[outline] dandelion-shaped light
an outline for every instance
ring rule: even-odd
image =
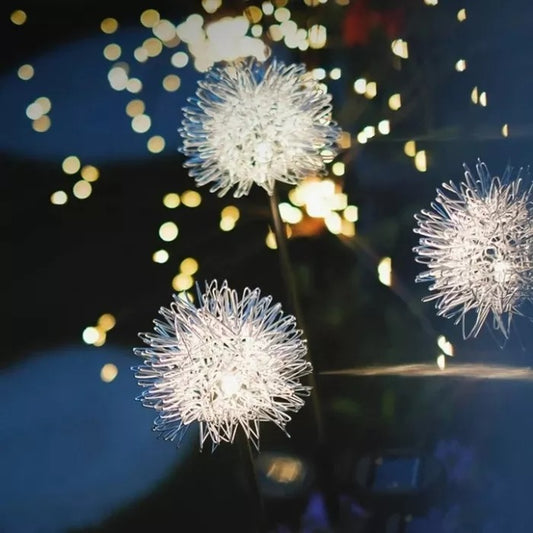
[[[293,184],[309,174],[321,174],[325,172],[324,155],[334,156],[340,130],[332,118],[331,97],[306,69],[303,64],[286,64],[273,58],[262,63],[253,56],[232,62],[221,62],[212,67],[199,82],[195,97],[189,98],[190,106],[183,109],[184,117],[179,131],[184,141],[180,149],[186,157],[184,165],[199,186],[211,184],[210,191],[223,196],[234,186],[234,197],[247,196],[254,182],[272,195],[276,181]]]
[[[311,372],[312,366],[305,358],[307,351],[306,344],[293,316],[284,314],[279,303],[272,304],[272,296],[261,296],[259,289],[245,288],[241,296],[224,281],[220,287],[216,281],[206,283],[203,294],[198,288],[199,306],[176,294],[169,308],[162,307],[159,312],[164,320],[154,320],[154,332],[138,334],[148,347],[135,348],[133,352],[144,358],[144,363],[134,368],[136,380],[145,390],[138,398],[144,405],[159,412],[153,427],[166,440],[179,439],[192,422],[199,423],[201,449],[209,437],[214,448],[222,442],[233,442],[239,425],[258,449],[260,422],[273,422],[283,430],[290,419],[289,413],[298,411],[304,404],[303,397],[309,394],[311,388],[301,384],[299,379]]]
[[[437,189],[436,199],[431,205],[432,210],[423,210],[414,216],[419,226],[413,230],[421,236],[419,246],[415,247],[416,261],[425,265],[429,269],[416,276],[416,282],[430,282],[430,295],[424,297],[422,301],[434,301],[438,316],[455,319],[456,324],[462,322],[463,338],[476,337],[489,315],[493,317],[493,328],[508,338],[512,315],[521,314],[521,306],[532,299],[533,265],[533,229],[531,188],[523,187],[522,168],[513,179],[511,169],[507,168],[502,178],[491,177],[487,166],[479,160],[476,166],[477,177],[465,166],[464,181],[457,186],[453,182],[443,183],[443,190]],[[469,321],[472,325],[467,326],[467,317],[472,317]]]

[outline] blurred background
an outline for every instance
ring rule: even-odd
[[[464,162],[473,169],[479,157],[495,175],[530,165],[533,120],[530,36],[533,8],[529,1],[384,0],[158,1],[152,2],[6,0],[1,8],[0,133],[0,216],[3,239],[2,314],[3,333],[0,366],[0,532],[108,532],[171,527],[180,531],[256,531],[258,519],[246,468],[248,458],[238,443],[200,452],[196,427],[189,431],[181,446],[159,440],[151,430],[154,413],[134,400],[140,392],[129,367],[139,363],[131,350],[176,291],[194,292],[194,283],[226,278],[232,288],[257,287],[291,311],[271,222],[268,195],[257,188],[246,198],[218,197],[196,186],[183,167],[178,131],[184,106],[207,69],[216,62],[245,55],[274,56],[286,62],[303,62],[333,96],[333,116],[343,130],[340,154],[327,156],[328,176],[319,181],[311,175],[297,187],[279,187],[280,205],[326,425],[326,447],[319,452],[331,475],[316,473],[316,445],[309,404],[288,425],[290,440],[275,426],[263,425],[257,467],[270,531],[531,532],[530,477],[533,468],[529,319],[517,317],[510,340],[504,343],[485,327],[477,338],[464,341],[460,327],[436,316],[432,303],[420,303],[428,288],[413,281],[422,268],[414,260],[414,214],[430,205],[441,182],[462,179]]]

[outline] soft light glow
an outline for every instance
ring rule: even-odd
[[[126,88],[129,92],[133,93],[137,93],[141,91],[142,89],[142,83],[140,79],[136,78],[129,78],[126,83]]]
[[[388,120],[383,120],[378,123],[378,130],[382,135],[386,135],[390,133],[390,121]]]
[[[84,329],[82,333],[82,337],[83,341],[87,344],[93,344],[99,339],[100,335],[100,334],[97,328],[93,327],[88,327]]]
[[[345,150],[351,147],[352,141],[351,137],[351,133],[346,131],[342,131],[338,137],[337,139],[337,143],[340,148],[344,150]]]
[[[121,54],[121,48],[118,44],[114,43],[112,43],[107,45],[104,49],[103,54],[105,58],[111,61],[114,61],[120,58]]]
[[[370,99],[374,98],[377,94],[377,83],[373,81],[369,81],[371,82],[367,82],[365,90],[364,95],[366,98]]]
[[[139,99],[135,99],[128,102],[128,103],[126,107],[126,114],[132,118],[139,115],[143,114],[145,110],[145,105],[143,101]]]
[[[52,106],[51,102],[49,98],[42,96],[44,97],[39,97],[35,100],[35,104],[39,106],[41,110],[42,114],[46,114],[50,112]]]
[[[281,218],[284,222],[291,224],[297,224],[302,220],[303,216],[302,211],[296,207],[295,207],[288,203],[284,202],[279,204],[279,210]]]
[[[142,25],[148,28],[154,27],[160,20],[160,16],[159,12],[154,9],[148,9],[143,11],[140,17],[140,21]]]
[[[437,340],[437,344],[444,354],[448,356],[453,356],[454,354],[453,345],[448,341],[444,335],[440,335]]]
[[[504,124],[502,127],[501,132],[503,137],[508,137],[509,133],[509,131],[508,124]]]
[[[459,10],[457,14],[457,18],[459,22],[463,22],[467,17],[466,9],[464,8],[463,8]]]
[[[278,22],[282,22],[287,21],[290,19],[291,15],[290,10],[285,7],[281,7],[276,9],[274,13],[274,17]]]
[[[163,202],[164,206],[168,208],[173,209],[179,206],[180,204],[180,196],[176,193],[167,193],[163,198]]]
[[[220,229],[225,232],[230,231],[234,229],[236,224],[234,219],[227,217],[222,216],[219,225]]]
[[[91,165],[86,165],[82,167],[80,172],[81,176],[85,181],[90,182],[94,182],[98,180],[99,176],[99,171],[95,166]]]
[[[380,260],[377,268],[378,274],[378,278],[381,283],[387,286],[392,286],[392,265],[390,257],[385,257]]]
[[[471,101],[475,104],[477,104],[479,100],[479,95],[477,86],[476,86],[472,89],[471,94]]]
[[[493,328],[504,336],[508,337],[512,316],[519,313],[523,303],[531,300],[531,289],[533,281],[533,236],[531,190],[522,186],[521,170],[513,180],[509,167],[502,179],[491,176],[486,165],[480,161],[476,166],[477,176],[473,175],[465,164],[465,179],[457,186],[451,181],[443,184],[443,190],[438,189],[432,212],[425,210],[414,216],[419,226],[413,230],[421,236],[419,246],[415,247],[416,260],[428,268],[416,277],[416,282],[430,282],[431,294],[423,298],[423,302],[434,301],[438,316],[454,319],[456,324],[461,323],[464,338],[477,335],[490,315],[493,319]]]
[[[152,153],[159,153],[163,151],[165,147],[165,141],[163,137],[158,135],[150,137],[150,138],[147,142],[147,146],[148,150]]]
[[[13,11],[10,16],[10,19],[13,24],[18,25],[22,25],[26,22],[27,18],[27,14],[22,10],[18,9],[18,10]]]
[[[338,375],[373,376],[384,376],[423,377],[443,377],[479,380],[507,380],[527,382],[529,383],[533,381],[533,370],[529,367],[521,367],[501,365],[479,364],[465,364],[459,364],[447,365],[444,369],[440,369],[433,364],[409,364],[382,366],[374,365],[364,367],[323,372],[321,374]]]
[[[49,129],[51,125],[51,121],[49,117],[50,116],[44,115],[32,122],[32,128],[37,132],[45,132]]]
[[[180,51],[175,53],[171,56],[171,64],[177,68],[182,68],[186,66],[189,60],[189,56],[184,52]]]
[[[395,111],[401,108],[402,103],[401,102],[401,95],[398,93],[391,95],[388,100],[388,104],[390,108],[394,111]]]
[[[308,37],[309,47],[314,49],[318,49],[322,48],[326,45],[327,39],[327,30],[325,26],[316,24],[309,28],[308,33]]]
[[[255,24],[259,23],[263,15],[263,13],[259,7],[252,5],[245,8],[244,13],[250,22],[250,23]]]
[[[191,190],[187,190],[182,193],[181,197],[181,201],[185,207],[193,208],[198,207],[201,203],[201,195],[197,191]]]
[[[81,199],[86,199],[91,195],[92,191],[92,187],[90,183],[82,179],[76,182],[73,187],[73,194],[76,198]]]
[[[134,51],[134,57],[138,62],[142,63],[147,61],[148,59],[148,53],[146,49],[141,46],[137,47]]]
[[[343,215],[346,220],[351,222],[355,222],[358,221],[358,207],[354,205],[348,205],[344,210]]]
[[[301,384],[300,379],[312,371],[311,364],[305,360],[307,348],[293,316],[284,314],[279,304],[272,304],[272,298],[262,296],[259,290],[246,288],[241,294],[229,288],[225,281],[220,286],[214,281],[206,284],[203,293],[198,292],[198,307],[175,295],[170,307],[160,309],[161,320],[156,320],[154,332],[139,334],[147,347],[135,348],[135,354],[143,358],[143,364],[134,368],[135,376],[143,390],[141,400],[144,406],[155,409],[158,414],[153,427],[166,440],[178,439],[191,423],[200,423],[200,448],[210,439],[213,449],[222,442],[233,442],[237,429],[241,428],[258,449],[260,422],[272,422],[286,432],[285,428],[290,419],[288,413],[300,410],[311,388]]]
[[[157,24],[152,27],[152,31],[155,37],[159,39],[163,42],[169,42],[173,40],[176,36],[176,29],[174,25],[168,20],[160,20]]]
[[[150,129],[151,125],[151,120],[149,116],[145,114],[140,114],[133,117],[131,122],[131,126],[134,131],[138,133],[144,133]]]
[[[125,90],[128,82],[128,70],[127,65],[119,63],[110,69],[107,76],[109,81],[110,85],[113,89],[118,91]]]
[[[76,173],[80,170],[81,164],[80,159],[76,156],[72,155],[65,158],[62,163],[62,168],[65,173],[71,175]]]
[[[152,256],[152,260],[156,263],[162,264],[167,262],[169,258],[169,254],[166,250],[162,249],[155,251]]]
[[[439,369],[444,370],[446,367],[446,359],[444,354],[440,354],[437,358],[437,365]]]
[[[315,80],[322,80],[326,78],[326,71],[325,69],[321,67],[316,67],[318,68],[314,68],[311,72]]]
[[[25,64],[18,68],[17,74],[20,79],[26,81],[32,78],[34,74],[34,67],[28,64]]]
[[[342,225],[341,232],[344,236],[348,237],[354,237],[356,233],[355,228],[355,224],[352,222],[345,219],[341,219]]]
[[[264,14],[267,15],[272,15],[274,11],[274,7],[272,3],[269,1],[264,1],[262,4],[262,9]]]
[[[154,37],[149,37],[142,43],[142,47],[147,51],[148,57],[157,57],[161,53],[163,49],[163,45],[161,41]]]
[[[421,151],[417,151],[414,157],[414,161],[415,167],[418,171],[422,172],[426,172],[427,170],[427,160],[426,151],[424,150],[419,150]]]
[[[268,248],[274,250],[278,249],[277,248],[277,242],[275,234],[270,230],[269,231],[265,239],[265,243]]]
[[[417,154],[416,147],[416,142],[413,140],[408,140],[404,145],[404,153],[409,157],[415,157],[416,152]]]
[[[487,95],[485,91],[484,91],[480,93],[479,98],[479,103],[482,107],[486,107],[487,105]]]
[[[110,313],[104,313],[104,314],[100,316],[97,323],[100,328],[107,332],[114,328],[116,324],[116,320],[114,316]]]
[[[258,38],[263,34],[263,30],[262,26],[258,24],[254,24],[251,28],[250,33],[251,33],[253,37]]]
[[[180,129],[184,142],[181,149],[188,158],[185,165],[200,186],[210,184],[210,190],[222,196],[235,186],[233,196],[238,197],[247,195],[255,182],[271,195],[276,181],[295,184],[308,173],[325,173],[324,160],[319,149],[332,148],[339,134],[336,124],[331,121],[331,96],[317,91],[317,83],[305,70],[303,65],[285,65],[274,60],[267,65],[258,63],[253,57],[247,60],[215,68],[208,72],[193,107],[184,108],[185,118]],[[210,94],[219,94],[221,86],[226,88],[216,100]],[[234,105],[235,101],[241,102],[239,106]]]
[[[326,214],[324,218],[324,222],[328,230],[333,234],[337,235],[341,233],[342,229],[342,220],[340,216],[337,212],[331,211]]]
[[[364,78],[359,78],[353,83],[354,91],[358,94],[364,94],[366,91],[367,84],[367,80]]]
[[[223,218],[227,218],[225,217],[232,219],[236,222],[238,220],[240,216],[240,212],[238,208],[237,207],[232,205],[229,205],[224,208],[223,208],[221,212],[221,217]]]
[[[169,242],[175,240],[177,237],[179,232],[178,227],[175,223],[171,221],[167,221],[160,226],[159,231],[159,237],[164,241]]]
[[[222,4],[222,0],[202,0],[202,6],[205,11],[210,14],[215,13]]]
[[[301,460],[288,456],[281,456],[270,459],[265,459],[269,462],[265,465],[266,475],[267,477],[273,480],[277,483],[284,484],[288,484],[293,483],[302,478],[304,473],[304,466]]]
[[[191,257],[188,257],[181,261],[180,266],[180,271],[184,274],[191,276],[195,274],[198,270],[199,266],[197,260]]]
[[[268,31],[270,37],[274,42],[279,41],[283,39],[283,33],[282,33],[280,25],[276,24],[271,24]]]
[[[64,205],[68,200],[68,196],[65,191],[60,190],[53,193],[50,198],[51,203],[55,205]]]
[[[309,179],[305,180],[294,189],[289,192],[289,197],[292,203],[297,206],[305,206],[307,213],[313,217],[324,217],[331,209],[331,201],[335,194],[335,183],[330,179],[325,179],[321,180],[317,179]]]
[[[247,56],[253,56],[263,62],[270,53],[269,47],[261,40],[248,35],[250,24],[249,18],[243,15],[239,16],[223,16],[204,23],[203,18],[197,14],[192,14],[183,22],[177,26],[176,31],[179,38],[188,46],[188,51],[194,58],[194,67],[201,72],[205,72],[216,63],[223,61],[234,61]]]
[[[116,19],[112,18],[106,18],[101,22],[100,27],[103,33],[110,34],[115,33],[118,28],[118,22]]]
[[[364,133],[368,140],[375,136],[375,127],[373,126],[367,125],[369,126],[365,126],[365,127],[363,130]]]
[[[460,59],[456,62],[455,67],[455,68],[458,72],[462,72],[466,70],[466,60],[462,59]]]
[[[42,109],[40,105],[35,102],[34,102],[30,104],[29,104],[26,109],[26,116],[32,120],[36,120],[38,119],[44,114]]]
[[[391,49],[394,54],[404,59],[407,59],[409,55],[408,50],[408,46],[407,42],[401,39],[397,39],[392,41],[391,45]]]
[[[111,363],[107,363],[101,368],[100,375],[101,380],[106,383],[110,383],[117,377],[118,373],[118,369],[115,365]]]
[[[194,280],[191,275],[181,272],[175,276],[172,281],[172,285],[173,289],[179,292],[189,290],[194,284]]]
[[[333,174],[337,176],[343,176],[345,172],[345,165],[342,161],[338,161],[333,164],[331,169]]]
[[[340,68],[338,67],[334,67],[336,68],[331,69],[329,75],[332,80],[337,80],[341,78],[342,72]]]

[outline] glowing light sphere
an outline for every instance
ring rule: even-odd
[[[438,316],[455,319],[455,324],[462,323],[463,338],[476,337],[489,316],[493,317],[493,328],[508,339],[512,316],[522,314],[520,310],[523,304],[531,302],[533,281],[533,233],[531,187],[524,187],[521,168],[516,177],[512,178],[512,169],[508,166],[502,178],[491,176],[485,163],[478,160],[475,177],[465,164],[464,180],[458,186],[452,182],[443,183],[443,190],[437,189],[437,195],[429,210],[423,210],[415,216],[418,226],[413,231],[421,235],[419,246],[415,247],[416,261],[425,265],[428,269],[416,277],[416,282],[431,282],[430,293],[422,301],[434,301]]]
[[[272,195],[276,181],[293,184],[310,174],[324,174],[325,166],[321,151],[334,149],[341,130],[332,119],[331,95],[326,93],[303,64],[285,64],[272,58],[262,63],[253,56],[232,62],[221,62],[212,67],[199,82],[195,97],[188,99],[191,105],[183,109],[184,117],[179,131],[183,140],[180,150],[187,158],[184,165],[199,186],[211,184],[210,191],[222,196],[235,186],[233,196],[238,197],[248,194],[254,182]]]
[[[209,438],[213,449],[222,442],[233,442],[239,425],[258,449],[260,422],[273,422],[286,433],[285,426],[291,419],[288,413],[298,411],[304,404],[303,398],[309,394],[311,388],[301,384],[299,379],[312,371],[311,365],[305,358],[308,349],[293,315],[284,315],[280,303],[272,304],[272,296],[261,296],[259,289],[244,289],[242,295],[229,288],[226,280],[219,286],[217,281],[206,282],[203,294],[198,288],[198,306],[176,294],[169,308],[162,307],[159,312],[164,320],[154,320],[154,332],[138,334],[148,347],[134,348],[134,353],[144,358],[144,363],[133,368],[138,384],[146,389],[137,399],[158,412],[153,428],[166,440],[180,439],[191,423],[198,422],[200,430],[200,449]]]

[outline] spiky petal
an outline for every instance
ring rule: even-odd
[[[475,177],[465,164],[464,180],[458,186],[451,181],[443,184],[429,210],[423,210],[414,216],[419,226],[413,230],[422,236],[414,250],[417,262],[424,264],[428,269],[416,277],[416,282],[430,282],[430,295],[424,297],[422,301],[434,301],[438,316],[455,319],[455,324],[462,323],[464,338],[476,337],[489,316],[493,318],[493,327],[507,339],[513,314],[521,314],[521,306],[532,299],[533,265],[533,228],[531,186],[525,187],[523,183],[522,168],[513,179],[511,168],[507,168],[503,178],[491,176],[485,163],[478,160]],[[467,319],[472,315],[473,319],[467,325]]]
[[[301,384],[300,379],[311,372],[311,364],[305,359],[307,351],[306,343],[292,315],[284,315],[280,304],[273,304],[270,296],[261,296],[259,289],[245,288],[241,296],[224,281],[219,288],[217,281],[207,282],[203,293],[198,290],[198,306],[176,294],[169,308],[159,309],[163,320],[154,320],[154,332],[139,334],[147,347],[134,348],[134,352],[144,358],[144,363],[134,368],[136,380],[145,390],[138,399],[147,407],[153,408],[159,413],[153,426],[166,440],[175,440],[193,422],[199,423],[201,448],[209,438],[214,448],[222,442],[233,442],[238,427],[242,428],[249,439],[258,447],[260,422],[272,422],[284,430],[290,419],[289,413],[298,411],[304,404],[303,397],[309,394],[310,388]]]
[[[330,158],[336,151],[336,142],[341,131],[332,119],[331,97],[306,69],[303,64],[286,64],[273,58],[262,63],[253,56],[233,62],[223,62],[212,67],[199,83],[195,97],[188,99],[191,105],[183,109],[184,117],[179,131],[183,139],[180,151],[187,156],[184,165],[199,186],[210,184],[210,191],[222,196],[235,186],[233,196],[238,197],[247,195],[254,183],[266,190],[271,196],[276,181],[293,184],[310,174],[323,174],[325,170],[324,157],[328,149]]]

